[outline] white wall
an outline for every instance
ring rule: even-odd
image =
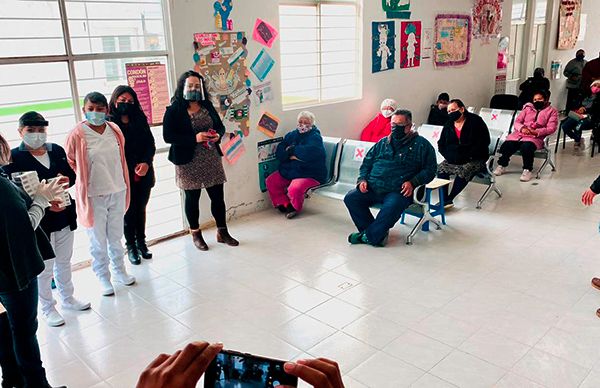
[[[380,0],[363,0],[363,46],[363,98],[359,100],[308,108],[317,115],[317,123],[324,135],[357,138],[365,124],[378,112],[380,102],[387,97],[395,98],[402,107],[412,110],[415,122],[421,123],[426,120],[429,106],[441,91],[448,91],[453,98],[462,98],[467,105],[480,107],[488,104],[493,93],[497,54],[497,38],[485,45],[479,40],[472,40],[471,62],[462,68],[434,69],[431,59],[423,61],[419,69],[401,69],[371,74],[371,22],[386,20]],[[281,118],[284,131],[293,130],[298,110],[282,112],[280,95],[269,105],[251,106],[251,135],[245,139],[246,153],[235,166],[226,166],[228,181],[226,188],[227,203],[231,216],[239,216],[267,206],[266,196],[258,191],[257,176],[256,143],[267,138],[254,129],[263,110],[269,110]],[[213,31],[212,0],[170,0],[170,9],[176,73],[180,74],[193,67],[193,33]],[[232,14],[235,31],[245,31],[248,37],[249,63],[263,47],[251,39],[251,33],[257,16],[278,27],[278,0],[236,0]],[[474,0],[453,0],[449,2],[434,0],[412,1],[412,20],[421,20],[424,28],[432,27],[436,15],[443,12],[470,13]],[[504,34],[509,34],[512,0],[504,0]],[[280,90],[280,71],[277,65],[267,79],[272,81],[276,91]],[[279,40],[269,52],[279,64]],[[203,221],[211,220],[205,205],[202,214]],[[258,82],[252,73],[251,79],[254,84]]]

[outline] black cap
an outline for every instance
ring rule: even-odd
[[[19,127],[32,126],[48,126],[48,121],[46,121],[42,115],[34,111],[30,111],[22,115],[19,120]]]

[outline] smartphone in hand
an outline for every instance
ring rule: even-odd
[[[285,361],[268,358],[229,350],[222,350],[212,362],[209,366],[204,376],[204,388],[222,388],[235,387],[244,388],[263,387],[268,388],[282,386],[286,386],[297,387],[298,383],[297,377],[285,373],[284,368]]]

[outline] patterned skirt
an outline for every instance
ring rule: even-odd
[[[450,175],[458,176],[468,181],[469,181],[475,176],[479,173],[485,170],[485,161],[471,161],[461,165],[452,164],[447,162],[448,161],[444,161],[438,165],[438,173],[442,173]]]
[[[195,153],[193,158],[189,163],[182,165],[176,165],[176,183],[178,187],[183,190],[194,190],[203,189],[225,183],[226,179],[221,157],[218,152],[214,144],[210,149],[206,149],[202,144],[196,144]]]

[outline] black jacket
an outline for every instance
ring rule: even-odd
[[[163,137],[165,142],[171,144],[168,157],[169,161],[176,165],[181,165],[189,163],[193,158],[196,145],[196,133],[193,128],[185,104],[175,103],[167,107],[163,121]],[[216,144],[220,144],[221,139],[225,133],[225,128],[217,112],[210,101],[200,101],[200,104],[207,109],[213,121],[213,128],[221,137]],[[217,147],[219,154],[222,155],[221,147]]]
[[[428,117],[427,124],[433,125],[444,126],[449,119],[448,116],[447,109],[440,110],[437,105],[431,105],[430,112]]]
[[[592,184],[590,188],[594,193],[599,194],[600,194],[600,176],[598,176],[598,177]]]
[[[70,187],[75,184],[76,175],[68,163],[64,149],[58,145],[50,142],[46,145],[50,163],[49,169],[44,166],[28,151],[23,143],[18,147],[11,150],[12,163],[1,168],[9,176],[15,172],[36,171],[40,180],[53,178],[60,174],[68,177],[70,182]],[[75,200],[71,197],[71,205],[61,212],[52,212],[47,210],[44,217],[39,225],[47,235],[61,230],[68,226],[73,230],[77,229]]]
[[[544,91],[550,91],[550,82],[548,78],[542,77],[530,77],[520,85],[519,88],[521,90],[521,94],[519,96],[519,101],[520,109],[525,103],[533,101],[532,100],[535,92]]]
[[[444,126],[438,142],[438,150],[444,157],[446,161],[452,164],[461,165],[471,161],[480,160],[488,160],[489,154],[490,134],[487,126],[481,117],[475,114],[465,112],[465,121],[461,133],[460,139],[457,137],[453,121],[448,121]]]
[[[149,169],[147,173],[137,184],[153,187],[155,183],[155,176],[153,164],[153,160],[156,152],[155,140],[150,128],[145,117],[132,118],[128,124],[124,124],[119,117],[113,116],[108,119],[118,125],[122,132],[125,138],[125,157],[127,162],[130,180],[131,185],[135,183],[135,167],[141,163],[145,163],[149,165]]]

